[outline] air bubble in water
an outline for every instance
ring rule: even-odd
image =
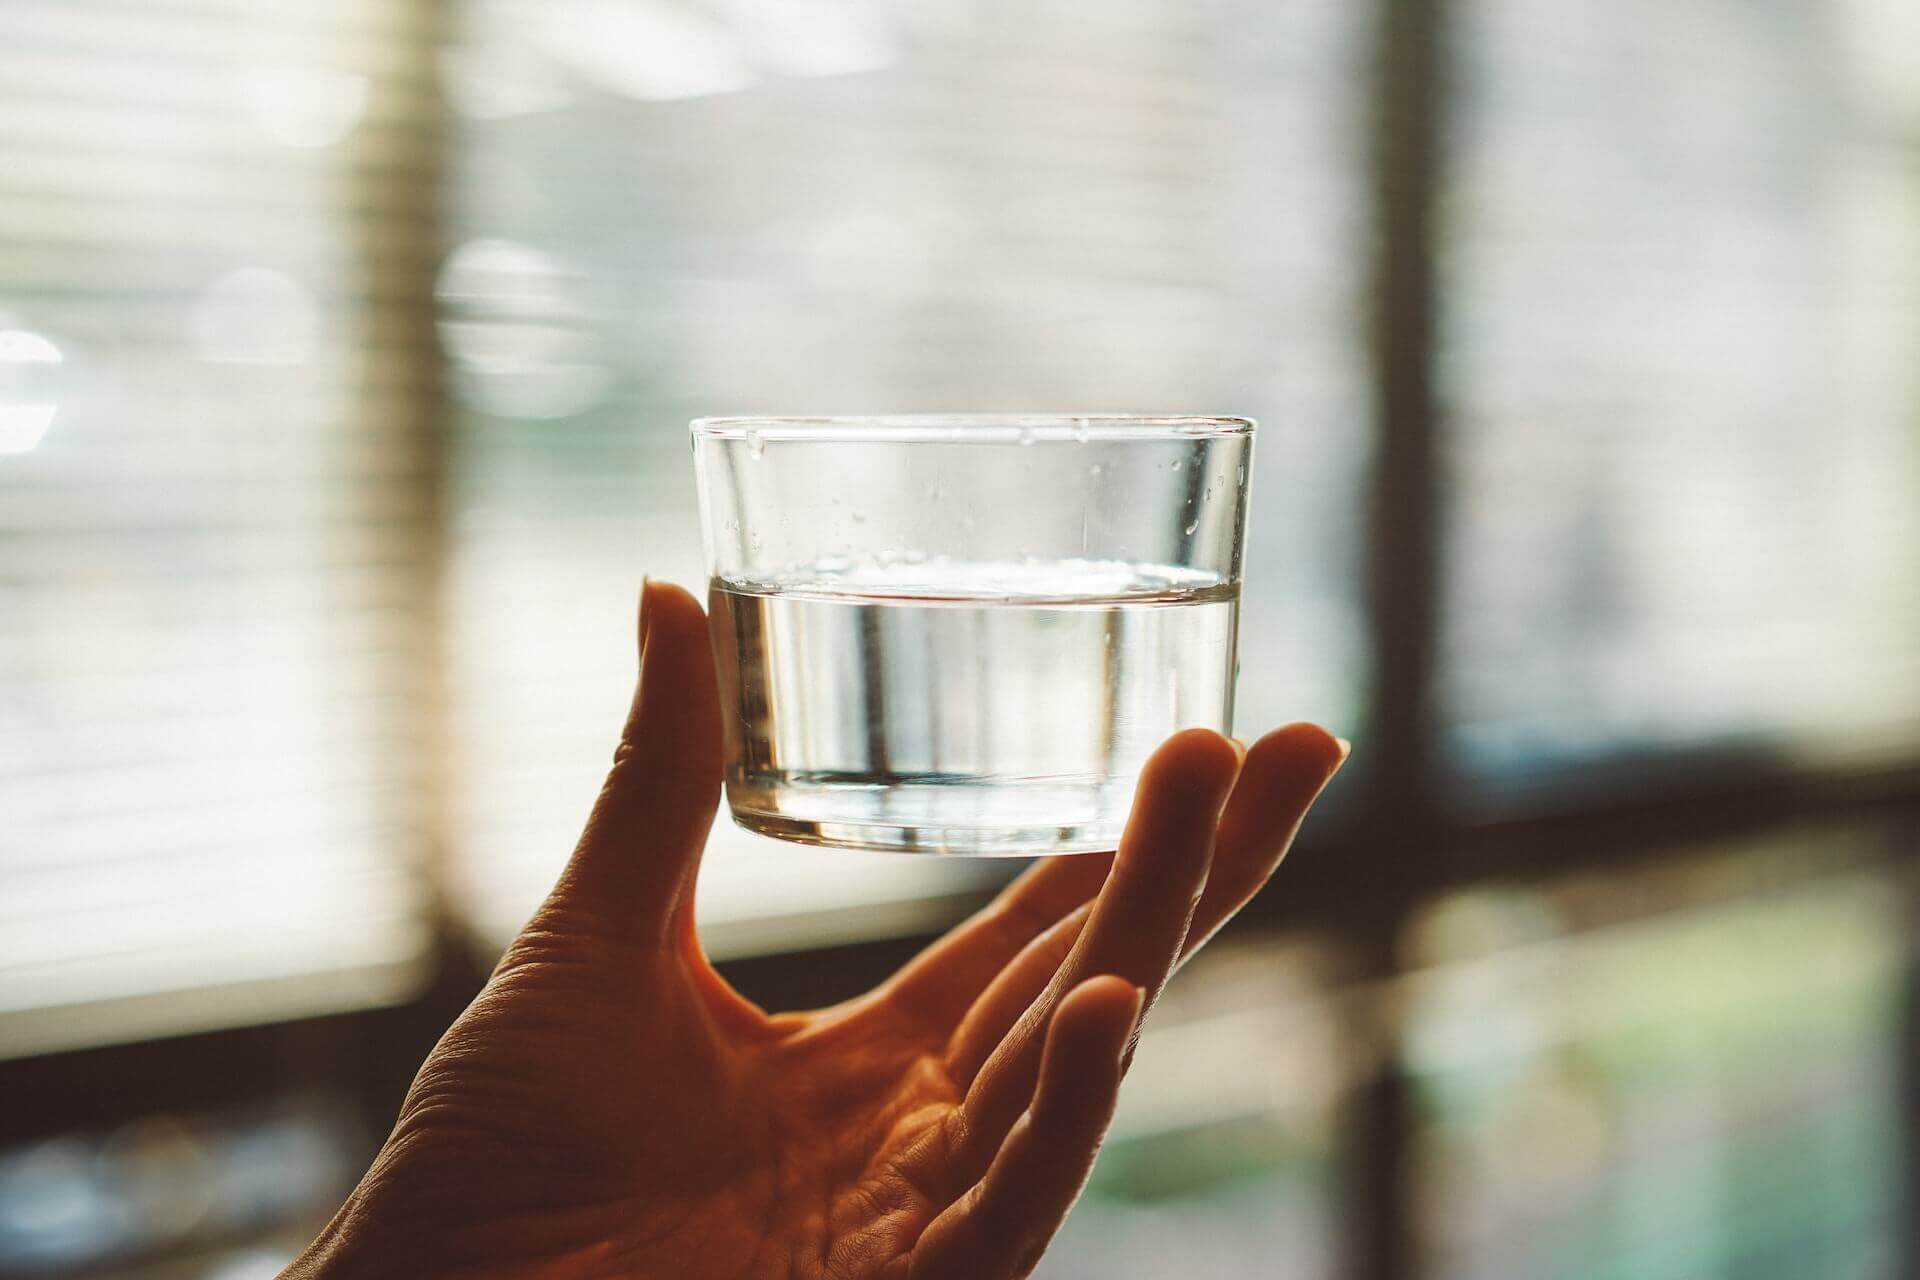
[[[1183,462],[1179,459],[1175,459],[1170,464],[1170,469],[1177,472],[1181,470],[1183,466]]]
[[[1187,536],[1191,536],[1196,533],[1200,520],[1196,519],[1184,527],[1184,532]]]
[[[850,517],[854,523],[864,523],[866,519],[864,512],[856,509],[850,512]]]
[[[1242,464],[1236,468],[1236,483],[1244,483],[1245,479],[1245,466]]]
[[[1033,445],[1035,439],[1035,435],[1031,427],[1022,427],[1018,434],[1018,443],[1023,446]]]
[[[1089,474],[1096,476],[1102,475],[1103,467],[1100,463],[1093,463],[1089,469]]]
[[[758,431],[748,431],[747,440],[750,455],[752,459],[758,460],[764,456],[766,446],[764,436]]]

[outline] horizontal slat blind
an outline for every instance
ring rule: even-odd
[[[424,306],[435,246],[430,196],[412,175],[432,118],[424,4],[358,0],[315,6],[283,0],[11,0],[0,7],[0,431],[0,1054],[391,999],[423,953],[416,756],[422,729],[408,708],[423,560],[421,434],[434,353],[403,318]]]
[[[1454,124],[1446,198],[1442,370],[1453,467],[1442,690],[1451,745],[1469,769],[1489,778],[1711,744],[1832,759],[1912,749],[1920,714],[1920,387],[1912,373],[1920,332],[1920,19],[1904,0],[1747,5],[1724,0],[1643,0],[1615,5],[1469,0],[1459,6]]]

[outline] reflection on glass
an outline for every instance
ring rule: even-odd
[[[1419,1226],[1430,1274],[1452,1280],[1506,1277],[1862,1277],[1891,1275],[1898,1237],[1899,973],[1908,956],[1894,884],[1877,873],[1849,872],[1707,905],[1747,883],[1777,882],[1781,869],[1849,836],[1828,838],[1642,879],[1538,894],[1460,895],[1441,903],[1410,939],[1418,969],[1407,983],[1406,1056],[1419,1097]]]
[[[674,6],[677,26],[653,28],[667,5],[553,4],[517,24],[504,0],[463,8],[448,57],[458,65],[511,67],[515,102],[481,102],[456,121],[452,211],[456,242],[525,246],[580,273],[524,272],[510,302],[476,300],[449,265],[445,319],[465,408],[458,421],[450,629],[462,764],[458,815],[463,895],[496,930],[523,918],[575,838],[631,680],[633,593],[642,572],[693,584],[704,580],[684,423],[701,414],[941,411],[1248,413],[1261,419],[1249,522],[1237,722],[1250,727],[1312,717],[1351,727],[1363,694],[1352,530],[1367,418],[1357,310],[1363,242],[1360,128],[1367,32],[1363,11],[1336,2],[1194,6],[1167,0],[1031,7],[1015,22],[980,0],[903,7],[848,0]],[[721,830],[707,865],[706,919],[734,921],[835,865]],[[553,330],[603,353],[604,395],[554,397],[540,421],[518,414],[484,356],[527,351],[546,368],[586,364]],[[829,887],[856,900],[949,887],[943,869],[916,869],[869,881],[864,866]],[[694,52],[674,61],[680,87],[653,81],[667,46]],[[579,302],[560,320],[549,290]]]
[[[1443,388],[1453,440],[1442,694],[1449,740],[1467,769],[1505,777],[1586,760],[1708,743],[1857,753],[1911,743],[1920,708],[1920,579],[1910,564],[1920,530],[1920,386],[1911,373],[1920,332],[1920,119],[1877,92],[1851,51],[1910,23],[1873,4],[1735,6],[1692,0],[1658,6],[1579,6],[1522,0],[1472,0],[1459,6],[1454,74],[1460,86],[1444,202]],[[1911,60],[1912,42],[1890,41],[1873,66]]]

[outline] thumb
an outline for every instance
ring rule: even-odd
[[[683,588],[651,581],[643,587],[640,614],[640,671],[636,691],[614,760],[574,854],[549,899],[547,908],[626,940],[665,943],[679,904],[690,900],[701,851],[716,810],[722,771],[722,733],[716,676],[705,616],[700,606]]]

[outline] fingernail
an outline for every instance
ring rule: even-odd
[[[1135,985],[1133,989],[1133,995],[1132,1012],[1130,1021],[1137,1024],[1144,1006],[1147,992],[1144,987]]]
[[[1347,739],[1336,736],[1335,740],[1339,753],[1336,763],[1336,768],[1345,762],[1352,752],[1352,743]]]

